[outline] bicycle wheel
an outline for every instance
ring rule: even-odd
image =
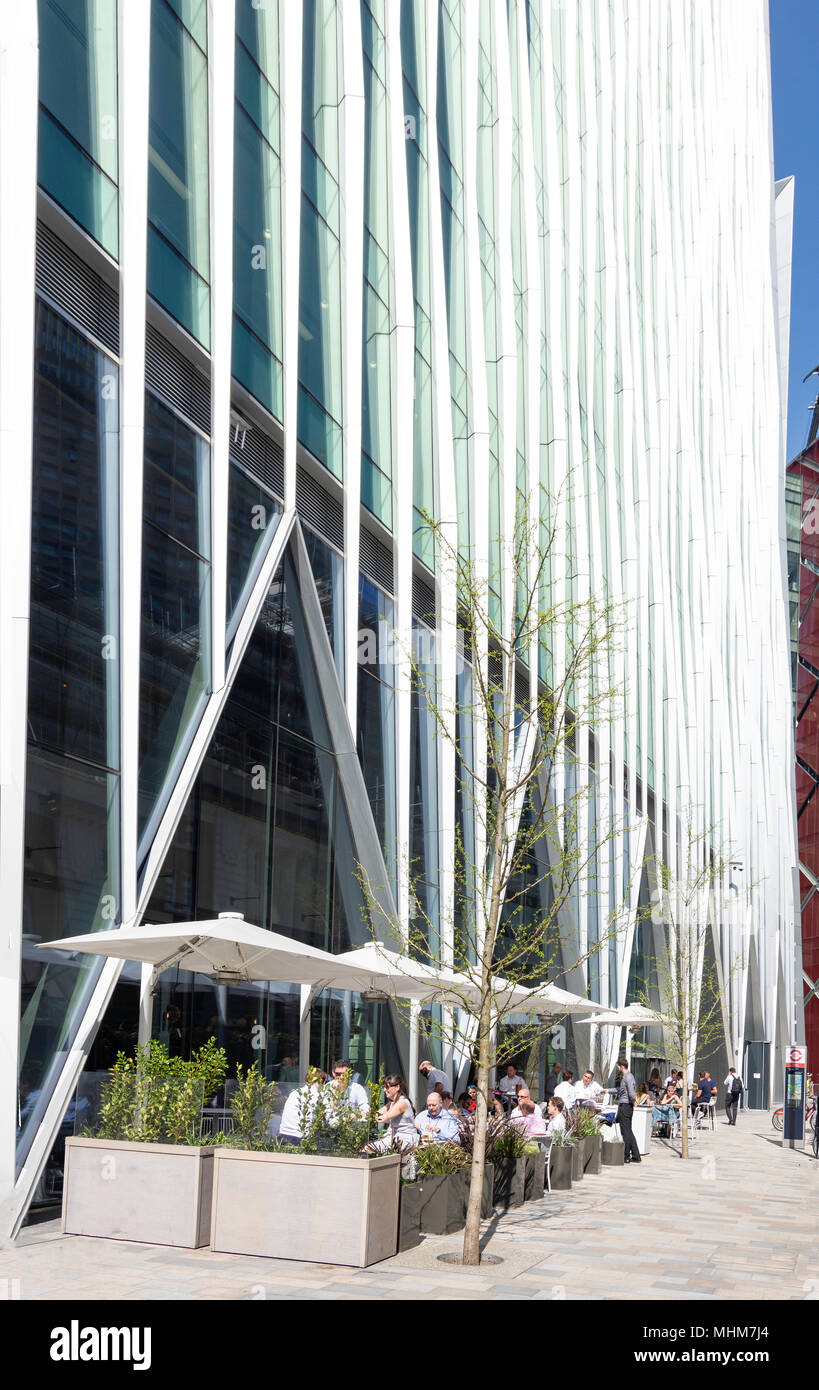
[[[774,1128],[779,1131],[783,1131],[783,1107],[781,1107],[772,1113],[772,1123]]]
[[[819,1158],[819,1128],[814,1125],[813,1144],[813,1153],[815,1158]]]

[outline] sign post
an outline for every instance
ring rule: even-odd
[[[804,1117],[807,1050],[804,1045],[793,1044],[788,1047],[786,1054],[785,1080],[784,1123],[784,1139],[792,1150],[795,1146],[795,1140],[804,1138]]]

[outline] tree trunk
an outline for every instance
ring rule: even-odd
[[[486,1146],[490,1060],[491,1012],[489,998],[485,994],[481,1007],[478,1030],[477,1096],[473,1152],[462,1256],[464,1265],[478,1265],[480,1261],[480,1231],[484,1176],[486,1163]]]

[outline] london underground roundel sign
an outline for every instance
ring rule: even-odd
[[[799,1045],[791,1045],[788,1050],[787,1057],[787,1064],[792,1067],[805,1067],[806,1063],[806,1047]]]

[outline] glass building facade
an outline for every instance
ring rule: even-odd
[[[756,1021],[774,1050],[798,1024],[798,938],[788,647],[779,497],[782,456],[782,295],[769,227],[787,239],[787,206],[772,178],[768,41],[763,3],[659,0],[627,24],[616,0],[569,7],[557,0],[262,0],[150,0],[148,26],[125,0],[41,0],[13,33],[21,139],[0,177],[30,195],[31,224],[0,222],[0,254],[10,290],[0,330],[0,365],[33,390],[0,396],[18,438],[15,494],[0,522],[14,597],[0,600],[1,683],[4,759],[0,878],[13,936],[0,978],[19,1005],[5,1021],[0,1180],[16,1223],[43,1189],[80,1067],[102,1070],[138,1037],[139,970],[47,949],[58,938],[133,922],[169,923],[237,911],[260,926],[337,954],[369,939],[358,874],[364,859],[417,955],[446,966],[468,957],[477,916],[476,827],[483,792],[465,768],[481,735],[460,716],[445,738],[434,710],[468,703],[476,664],[458,635],[457,596],[425,519],[441,522],[488,577],[493,614],[511,597],[505,554],[519,492],[553,498],[539,520],[560,542],[543,579],[543,602],[571,605],[599,593],[631,614],[608,677],[628,693],[610,727],[579,730],[562,784],[589,797],[577,851],[602,839],[567,914],[587,959],[575,970],[561,931],[544,943],[547,976],[610,1006],[630,1002],[655,945],[633,919],[650,898],[652,856],[674,857],[685,806],[735,848],[747,884],[745,909],[712,924],[725,967],[742,940],[750,949],[728,999],[725,1051],[741,1069]],[[224,987],[175,969],[160,980],[152,1033],[185,1055],[214,1032],[235,1063],[255,1060],[274,1078],[347,1053],[363,1078],[414,1067],[420,1045],[465,1083],[470,1058],[440,1047],[431,1015],[412,1034],[392,1007],[328,989],[303,1008],[296,984]],[[544,845],[522,862],[513,895],[526,924],[550,915],[549,859]],[[548,642],[519,660],[515,693],[560,680],[561,644]],[[621,941],[593,950],[621,899],[633,918]],[[568,1057],[584,1062],[589,1039],[568,1031]]]

